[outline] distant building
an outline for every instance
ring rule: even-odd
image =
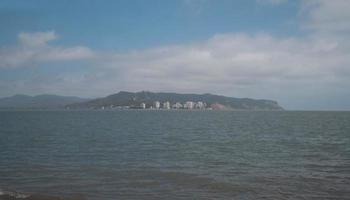
[[[194,107],[194,102],[190,101],[188,101],[184,104],[184,108],[187,109],[193,109]]]
[[[172,105],[172,109],[179,109],[183,108],[183,105],[181,103],[177,102],[176,103]]]
[[[141,103],[140,105],[141,109],[145,109],[146,108],[146,104],[145,103]]]
[[[201,101],[199,101],[195,104],[195,108],[198,109],[205,109],[206,108],[206,104]]]
[[[167,101],[163,103],[163,109],[170,109],[171,107],[170,108],[170,103],[171,102]]]
[[[156,109],[160,109],[160,102],[159,101],[155,101],[154,104],[154,108]]]

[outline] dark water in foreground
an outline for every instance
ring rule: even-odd
[[[350,199],[350,112],[251,112],[177,111],[14,111],[12,112],[0,112],[0,186],[1,190],[46,194],[61,196],[82,195],[91,200],[134,199]]]

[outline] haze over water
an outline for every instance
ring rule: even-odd
[[[0,111],[0,188],[4,191],[15,191],[27,194],[38,193],[59,196],[69,196],[80,194],[91,200],[134,199],[350,199],[350,112],[263,112],[199,111],[145,111],[129,110],[126,111]]]

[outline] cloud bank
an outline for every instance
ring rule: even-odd
[[[9,68],[24,67],[34,65],[38,63],[44,62],[61,61],[66,61],[88,59],[93,56],[93,52],[89,48],[81,46],[69,47],[63,47],[51,45],[50,46],[49,42],[57,39],[58,37],[54,31],[45,32],[27,33],[25,32],[18,34],[18,43],[13,46],[0,48],[0,68]]]

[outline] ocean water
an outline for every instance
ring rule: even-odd
[[[129,110],[125,111],[0,111],[0,191],[14,191],[24,194],[45,194],[63,197],[77,195],[83,196],[89,200],[146,199],[350,199],[350,112],[248,112],[216,111],[145,111]]]

